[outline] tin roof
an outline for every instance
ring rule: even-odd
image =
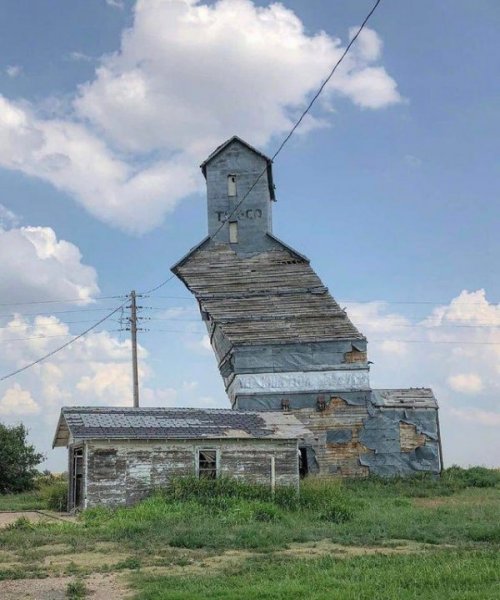
[[[437,401],[431,388],[408,388],[406,389],[382,389],[372,390],[372,403],[383,408],[438,408]]]
[[[201,163],[200,167],[204,175],[206,175],[206,167],[208,163],[228,146],[235,141],[238,142],[256,154],[257,154],[267,161],[268,165],[272,163],[270,158],[258,150],[242,139],[238,136],[234,135],[220,145]]]
[[[96,439],[218,439],[223,438],[294,439],[299,431],[305,431],[303,426],[292,414],[280,412],[270,413],[260,413],[227,409],[167,408],[66,407],[62,407],[60,417],[52,447],[66,446],[70,438],[83,440]]]

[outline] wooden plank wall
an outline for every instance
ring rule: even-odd
[[[196,471],[196,450],[201,448],[220,449],[220,474],[229,476],[249,482],[270,485],[270,472],[271,456],[275,456],[276,486],[298,486],[298,473],[297,442],[293,440],[260,439],[236,440],[223,440],[159,441],[94,441],[88,443],[87,488],[87,507],[99,505],[132,505],[144,498],[155,488],[168,486],[170,479],[174,476],[194,475]]]

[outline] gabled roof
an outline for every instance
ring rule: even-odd
[[[382,389],[372,390],[372,403],[376,406],[383,408],[438,408],[437,401],[431,388],[407,388],[405,389]]]
[[[219,146],[201,163],[200,167],[202,170],[204,176],[206,176],[206,167],[210,161],[232,143],[236,141],[246,147],[253,152],[259,155],[267,161],[268,165],[273,164],[270,158],[261,152],[239,137],[234,135]]]
[[[294,439],[298,433],[309,434],[293,414],[281,412],[259,413],[247,411],[235,411],[231,409],[162,408],[75,407],[62,407],[60,416],[52,447],[66,446],[71,438],[75,440],[108,439],[216,439],[226,438],[239,439]]]

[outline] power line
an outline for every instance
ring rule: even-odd
[[[327,76],[299,118],[293,126],[271,158],[272,163],[278,155],[295,132],[318,98],[353,45],[363,30],[365,26],[382,0],[377,0],[372,8],[358,29],[356,33],[349,42],[344,51]],[[258,176],[254,182],[227,217],[210,237],[214,239],[219,232],[235,213],[243,203],[262,177],[267,172],[267,163],[265,168]],[[150,294],[161,288],[171,281],[175,277],[175,273],[168,278],[156,286],[144,293]]]
[[[156,291],[165,285],[172,280],[175,276],[175,274],[172,274],[171,276],[158,285],[143,293],[147,295],[148,295],[155,292]]]
[[[463,340],[453,340],[449,341],[441,340],[406,340],[390,338],[384,339],[386,340],[369,339],[367,343],[381,343],[390,342],[411,343],[434,344],[442,344],[467,345],[496,345],[500,346],[500,342],[478,342]]]
[[[101,296],[93,298],[81,299],[83,298],[65,299],[57,299],[38,301],[11,302],[9,303],[0,303],[0,306],[7,306],[30,305],[40,304],[63,303],[86,302],[95,300],[112,299],[120,299],[125,297],[122,295],[116,295],[112,296]]]
[[[94,329],[113,315],[121,309],[125,303],[116,308],[111,312],[101,319],[95,323],[90,327],[67,342],[61,346],[36,360],[23,367],[12,372],[0,378],[0,381],[3,381],[26,370],[31,367],[43,361],[57,353],[62,350]]]
[[[344,51],[327,76],[299,118],[290,131],[283,140],[280,145],[271,158],[271,163],[275,160],[301,123],[312,107],[338,68],[361,33],[370,18],[382,0],[376,0],[374,5],[358,29],[356,33],[347,45]],[[267,171],[267,163],[265,167],[239,202],[235,205],[233,209],[227,217],[210,237],[214,239],[243,203],[257,184],[261,178]]]
[[[16,311],[12,312],[13,313],[0,314],[0,318],[9,318],[17,314],[21,316],[50,316],[58,314],[67,314],[83,312],[100,312],[110,310],[110,307],[104,307],[100,308],[92,308],[74,309],[59,311],[38,312],[32,313],[24,313]],[[164,310],[163,308],[159,310]]]

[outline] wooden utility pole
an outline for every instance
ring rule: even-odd
[[[133,383],[133,407],[139,407],[139,392],[138,373],[137,350],[137,314],[136,293],[133,289],[130,294],[130,307],[131,313],[129,318],[131,335],[132,351],[132,361]]]

